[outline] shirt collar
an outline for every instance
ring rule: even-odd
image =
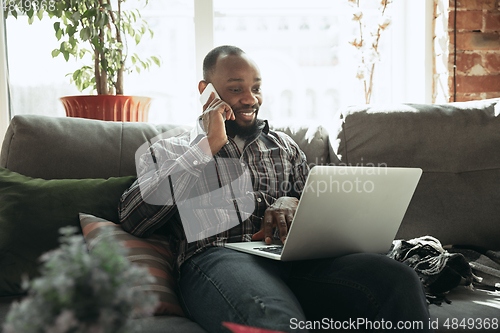
[[[266,134],[269,134],[269,129],[270,131],[269,125],[267,120],[260,120],[258,119],[259,124],[258,125],[259,130],[260,130]]]

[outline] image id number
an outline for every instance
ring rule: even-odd
[[[20,10],[18,11],[26,12],[32,9],[35,11],[42,9],[43,10],[51,10],[51,11],[55,10],[55,0],[37,0],[39,1],[31,0],[2,0],[2,6],[4,11],[15,11]]]
[[[456,318],[451,318],[453,319],[448,318],[442,325],[447,329],[451,329],[455,330],[459,328],[464,329],[474,329],[497,330],[499,327],[499,319],[497,318],[489,319],[491,318],[469,318],[460,320]]]

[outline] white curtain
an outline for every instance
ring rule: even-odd
[[[0,18],[0,142],[3,142],[3,139],[10,120],[9,111],[8,79],[7,63],[6,58],[5,19],[3,13],[1,13]]]

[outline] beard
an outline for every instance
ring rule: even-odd
[[[228,130],[238,136],[244,140],[246,140],[252,137],[256,134],[258,130],[258,126],[257,117],[255,117],[255,119],[249,124],[245,126],[242,126],[235,121],[237,120],[226,120],[225,124],[226,128],[226,130]]]

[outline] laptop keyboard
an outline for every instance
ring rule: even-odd
[[[272,246],[253,248],[260,251],[262,251],[267,252],[279,255],[281,255],[283,248],[283,246],[281,245],[275,245],[277,246]]]

